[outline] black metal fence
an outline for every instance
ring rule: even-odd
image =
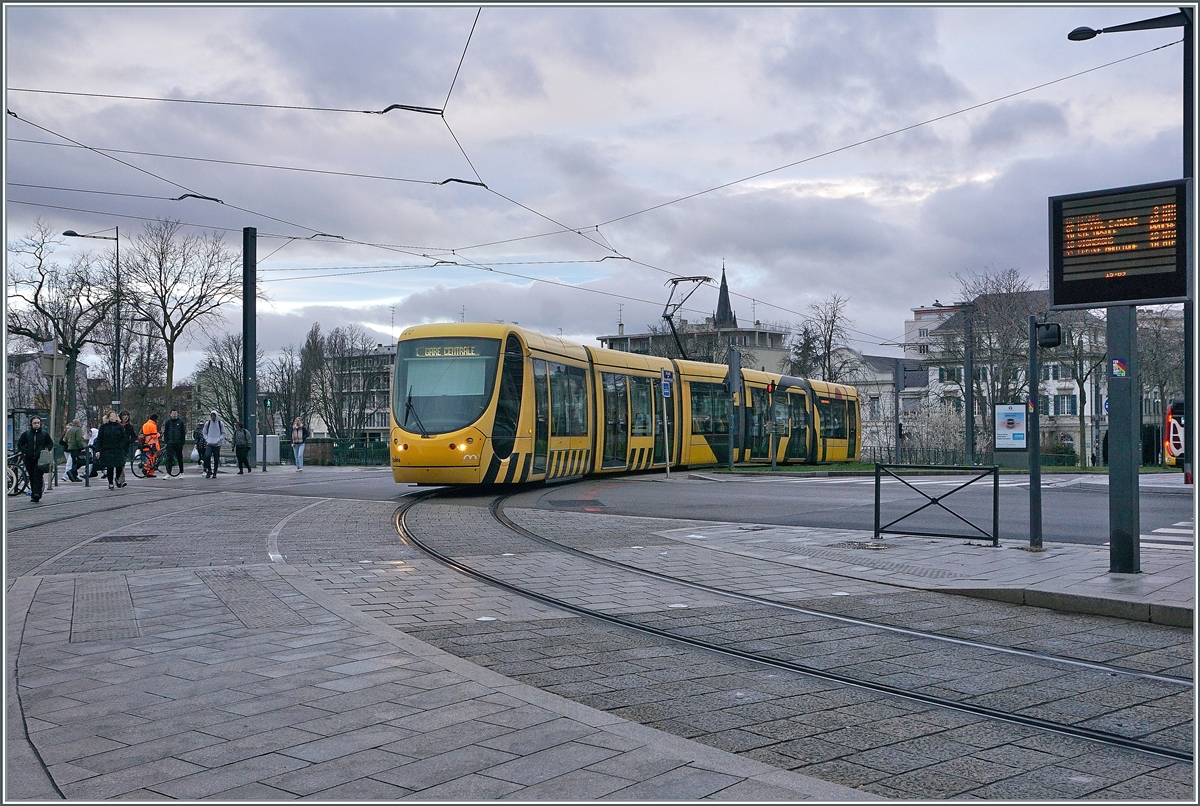
[[[876,463],[875,468],[875,516],[874,539],[878,540],[882,534],[899,534],[944,537],[983,538],[991,541],[993,546],[999,546],[998,528],[999,524],[999,468],[970,466],[960,467],[910,465],[887,465]],[[992,505],[992,529],[990,533],[944,503],[945,499],[977,482],[991,477]],[[881,486],[884,475],[910,489],[925,499],[924,503],[885,524],[881,522]],[[892,529],[898,523],[931,508],[940,509],[970,528],[972,532],[960,533],[919,531],[912,529]],[[968,476],[964,481],[941,495],[932,495],[912,484],[894,471],[899,470],[919,473],[932,470],[952,470],[962,472]],[[951,477],[952,484],[959,479]]]
[[[962,450],[931,448],[902,448],[897,450],[891,447],[863,447],[861,462],[871,464],[941,466],[964,466],[968,465],[966,452]],[[1041,467],[1072,467],[1078,465],[1078,457],[1074,454],[1053,454],[1041,453]],[[989,451],[975,451],[975,464],[983,466],[994,464],[994,454]]]
[[[382,466],[390,464],[389,447],[386,441],[319,439],[309,439],[305,444],[304,457],[304,465],[325,466]],[[292,444],[281,439],[280,448],[280,460],[283,465],[294,465],[295,459]]]

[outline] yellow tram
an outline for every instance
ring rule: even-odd
[[[743,436],[733,458],[740,462],[770,462],[771,422],[778,434],[777,461],[786,464],[847,461],[860,456],[859,401],[854,387],[743,369],[741,394],[728,394],[728,366],[592,348],[511,325],[447,323],[409,327],[399,337],[392,395],[391,462],[395,482],[429,484],[504,484],[561,480],[642,470],[723,464],[729,460],[731,423],[743,422]],[[676,381],[664,406],[661,370],[673,371]]]

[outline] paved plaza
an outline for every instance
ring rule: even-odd
[[[888,700],[663,646],[459,575],[400,541],[393,518],[400,498],[416,489],[395,486],[385,468],[273,468],[267,474],[134,481],[123,491],[63,483],[35,506],[23,497],[8,500],[6,548],[7,733],[5,799],[372,800],[875,800],[924,792],[927,797],[1193,799],[1192,765],[1057,738]],[[991,619],[994,641],[1054,642],[1052,620],[1062,619],[1106,661],[1191,678],[1192,552],[1144,550],[1140,576],[1109,576],[1105,548],[1050,543],[1043,553],[987,548],[960,540],[888,537],[886,551],[847,547],[870,538],[859,532],[619,516],[544,507],[539,487],[509,499],[507,514],[527,529],[678,576],[715,576],[748,593],[902,623],[915,611],[967,636]],[[746,618],[717,597],[697,592],[678,610],[677,596],[615,579],[597,605],[650,621]],[[453,543],[485,532],[488,498],[442,499],[414,511],[414,529]],[[566,564],[498,532],[483,561],[582,592]],[[1143,703],[1162,722],[1157,738],[1190,742],[1192,722],[1168,720],[1168,710],[1184,693],[1166,686]],[[872,664],[884,661],[877,639],[829,631],[813,658],[874,646]]]

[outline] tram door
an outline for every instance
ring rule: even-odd
[[[806,402],[806,395],[801,393],[788,393],[787,402],[791,424],[791,432],[785,453],[785,458],[803,461],[809,460],[808,446],[809,446],[810,420]]]
[[[630,469],[642,469],[650,466],[653,458],[654,442],[654,426],[655,418],[653,389],[650,378],[629,376],[628,383],[630,411],[629,464]]]
[[[604,398],[604,419],[602,468],[626,468],[628,461],[629,433],[628,395],[625,375],[612,373],[602,373],[602,382]]]
[[[536,475],[545,473],[547,468],[547,462],[549,435],[549,394],[547,376],[547,365],[544,360],[532,359],[533,368],[536,424],[535,430],[533,466],[532,473]]]
[[[752,388],[751,408],[748,413],[749,417],[748,425],[750,454],[750,459],[770,459],[770,436],[767,426],[771,419],[770,398],[765,389]]]

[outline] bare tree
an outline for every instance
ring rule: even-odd
[[[1182,312],[1179,306],[1154,306],[1140,309],[1137,316],[1138,374],[1142,388],[1152,393],[1151,397],[1160,400],[1164,412],[1172,397],[1182,396],[1184,385],[1183,346],[1183,325]],[[1160,434],[1165,424],[1160,418],[1155,424],[1156,434]],[[1161,439],[1154,455],[1159,456],[1161,450]]]
[[[179,221],[159,220],[146,225],[143,232],[134,238],[122,266],[128,285],[128,297],[135,310],[150,320],[149,324],[161,337],[166,353],[166,403],[169,408],[173,391],[176,348],[193,324],[203,324],[217,314],[221,306],[238,298],[241,289],[237,255],[225,246],[218,232],[202,236],[182,235]]]
[[[971,340],[974,376],[970,381],[976,405],[986,414],[991,403],[1006,403],[1024,399],[1029,394],[1030,380],[1026,378],[1028,347],[1028,317],[1046,312],[1048,292],[1032,289],[1016,268],[1000,271],[990,268],[982,272],[954,276],[960,284],[962,308],[931,333],[929,366],[941,370],[946,381],[963,389],[967,379],[962,378],[966,344],[966,317],[971,316]],[[976,418],[976,443],[993,447],[994,436],[985,416]]]
[[[263,373],[265,388],[272,394],[275,405],[264,428],[270,433],[275,430],[275,416],[279,417],[286,431],[297,416],[307,423],[312,413],[311,374],[302,359],[301,351],[293,345],[286,345],[279,356],[266,362]]]
[[[55,235],[49,223],[39,218],[23,237],[7,244],[11,257],[7,282],[9,298],[21,302],[8,308],[7,331],[9,335],[22,336],[37,342],[57,341],[60,350],[66,357],[66,392],[65,421],[77,415],[78,393],[77,369],[80,355],[89,343],[95,343],[95,330],[108,317],[115,300],[111,281],[111,269],[89,253],[77,255],[65,269],[51,259],[53,252],[64,242]],[[61,430],[56,422],[53,432],[60,434]]]
[[[194,397],[198,404],[197,420],[202,422],[204,413],[215,409],[221,418],[231,426],[244,419],[242,408],[242,360],[243,338],[241,332],[212,334],[205,346],[202,368],[197,374]],[[256,363],[263,360],[263,352],[259,347]]]
[[[356,439],[365,431],[369,417],[377,408],[380,394],[388,389],[390,357],[372,354],[375,343],[367,332],[357,325],[336,328],[323,337],[315,326],[310,335],[320,347],[320,365],[313,368],[313,400],[332,437],[340,439]]]
[[[848,347],[848,329],[853,323],[846,314],[848,299],[834,293],[823,301],[808,305],[810,313],[801,330],[810,333],[809,348],[814,350],[812,358],[816,376],[822,380],[833,383],[840,382],[850,370],[853,362],[842,348]]]
[[[1088,309],[1056,312],[1055,319],[1062,327],[1062,340],[1060,346],[1052,350],[1060,364],[1069,367],[1077,386],[1078,392],[1079,448],[1078,453],[1080,467],[1086,467],[1088,459],[1086,447],[1086,382],[1102,367],[1106,354],[1106,324],[1104,319]]]

